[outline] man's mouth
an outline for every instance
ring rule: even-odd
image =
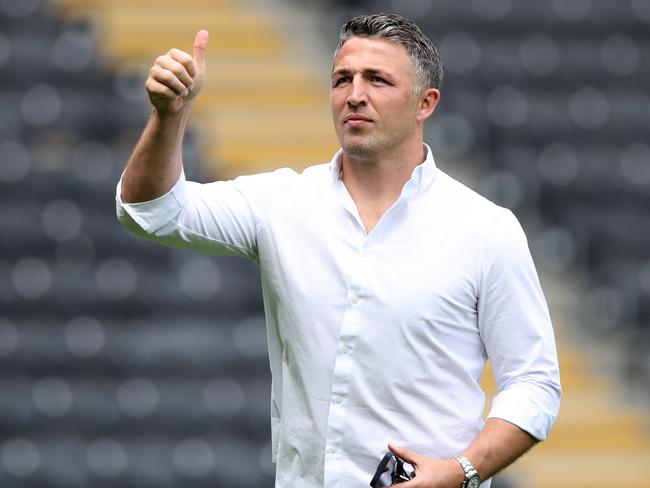
[[[360,114],[350,114],[344,118],[344,124],[345,124],[351,127],[359,127],[367,124],[373,121],[369,118]]]

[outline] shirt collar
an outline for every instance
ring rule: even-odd
[[[425,142],[424,147],[426,154],[425,160],[420,164],[414,168],[410,179],[405,186],[405,188],[412,188],[416,190],[420,190],[426,187],[434,180],[436,172],[436,166],[431,149]],[[339,149],[330,162],[330,172],[333,182],[340,181],[341,175],[341,169],[343,150]]]

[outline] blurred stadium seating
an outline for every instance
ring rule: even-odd
[[[650,78],[650,3],[645,0],[545,0],[534,2],[463,0],[340,1],[286,0],[193,0],[181,3],[168,0],[0,0],[0,487],[272,487],[268,418],[270,389],[259,284],[255,266],[240,259],[215,259],[158,247],[128,235],[114,219],[113,188],[147,117],[148,107],[141,83],[152,59],[172,46],[189,49],[196,28],[210,28],[210,78],[195,110],[194,125],[185,146],[186,172],[195,179],[226,177],[286,165],[297,168],[328,159],[337,145],[330,127],[327,101],[328,49],[333,47],[337,26],[356,12],[395,11],[414,18],[440,46],[447,74],[441,105],[427,131],[439,165],[516,213],[524,223],[551,302],[559,333],[565,400],[558,424],[549,441],[507,471],[496,488],[649,487],[648,406],[632,402],[650,390],[650,145],[650,97],[641,80]],[[604,370],[611,364],[620,365],[622,376]],[[611,386],[624,378],[628,385]],[[321,49],[319,35],[328,39]]]
[[[96,46],[97,25],[82,17],[61,21],[51,4],[40,1],[1,1],[0,6],[0,318],[0,487],[5,488],[32,487],[132,487],[273,486],[274,473],[270,458],[269,398],[270,386],[259,281],[255,266],[242,260],[215,259],[158,247],[126,234],[115,220],[114,188],[125,161],[144,124],[148,111],[142,92],[141,80],[109,70]],[[194,178],[201,178],[194,136],[187,139],[186,163]]]

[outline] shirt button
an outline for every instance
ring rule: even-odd
[[[337,450],[336,447],[332,446],[331,445],[328,449],[328,451],[331,455],[332,454],[336,453]]]
[[[353,304],[357,304],[359,302],[359,298],[357,296],[353,296],[351,299],[351,303]]]
[[[351,348],[347,346],[343,346],[341,350],[343,354],[350,354],[351,350]]]
[[[341,404],[343,400],[340,396],[335,396],[332,401],[336,404]]]

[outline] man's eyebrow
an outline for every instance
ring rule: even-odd
[[[392,76],[387,72],[379,68],[366,68],[361,71],[365,74],[373,75],[378,74],[383,77],[392,78]],[[342,67],[343,68],[337,68],[332,71],[332,76],[337,75],[348,75],[352,72],[350,69]]]
[[[332,71],[332,75],[345,75],[350,74],[351,71],[349,69],[345,68],[337,68]]]

